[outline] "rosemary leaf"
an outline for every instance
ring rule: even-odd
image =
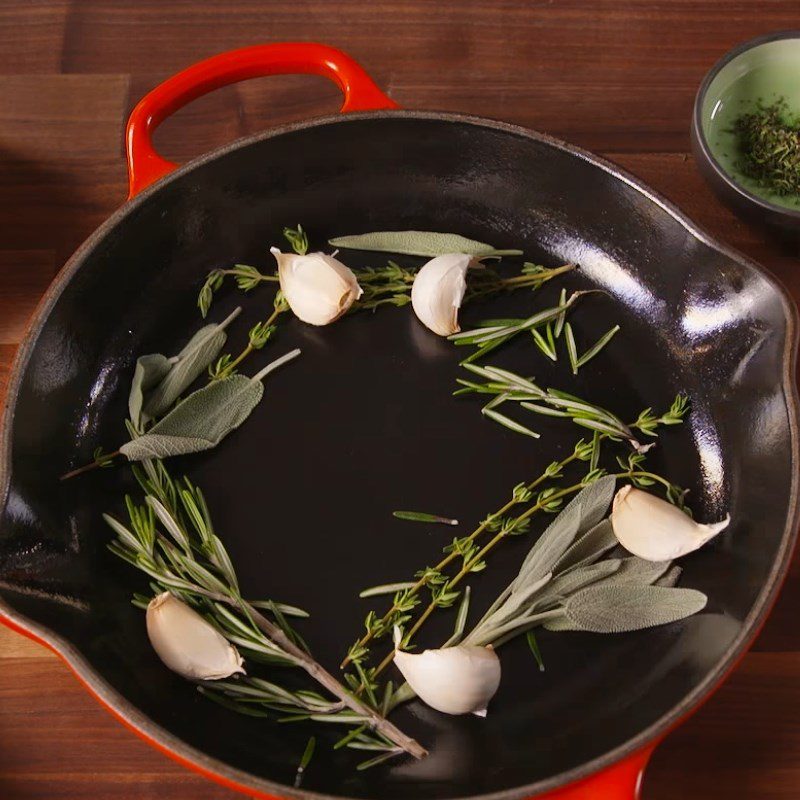
[[[422,512],[406,511],[393,511],[392,515],[397,518],[403,520],[430,523],[435,523],[456,526],[459,524],[457,520],[437,515]]]
[[[554,348],[551,348],[550,344],[534,327],[530,332],[536,345],[547,358],[553,361],[557,361],[557,355]]]
[[[394,749],[392,749],[376,757],[360,763],[356,766],[357,771],[364,771],[380,764],[398,755],[401,751]]]
[[[540,434],[533,431],[510,418],[490,408],[484,407],[482,410],[482,414],[509,429],[515,432],[535,438],[540,438]]]
[[[615,325],[581,356],[576,361],[576,368],[579,369],[601,352],[603,348],[607,345],[620,329],[620,325]]]
[[[568,321],[564,326],[565,339],[566,339],[568,355],[573,375],[577,375],[579,367],[578,365],[577,348],[571,324]]]
[[[556,317],[554,325],[553,335],[556,340],[560,338],[566,319],[566,310]],[[566,289],[562,288],[560,293],[559,302],[559,306],[564,306],[566,301]]]
[[[315,750],[316,740],[314,736],[311,736],[308,741],[297,768],[294,784],[295,788],[299,787],[302,780],[303,774],[311,761]]]
[[[396,583],[375,586],[364,590],[359,593],[359,598],[366,598],[388,594],[393,594],[396,592],[411,588],[416,584],[413,582],[400,582]]]
[[[278,603],[270,600],[257,600],[253,601],[249,601],[249,605],[259,608],[270,610],[274,608],[278,610],[284,615],[289,617],[304,618],[309,618],[310,614],[306,611],[300,608],[290,605],[282,603]]]
[[[529,402],[521,402],[520,406],[526,409],[539,414],[547,416],[560,417],[570,418],[570,414],[564,411],[546,406]]]
[[[527,642],[532,653],[537,663],[540,672],[545,672],[545,667],[535,635],[533,631],[529,630],[526,636]]]

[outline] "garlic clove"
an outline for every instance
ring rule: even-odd
[[[624,548],[633,554],[649,561],[668,561],[683,556],[700,548],[729,525],[731,515],[726,515],[725,519],[713,524],[699,524],[674,505],[643,490],[627,485],[618,490],[614,499],[610,518],[615,535]]]
[[[428,329],[441,336],[447,336],[460,331],[458,320],[458,314],[466,289],[466,273],[469,268],[477,264],[472,256],[458,253],[439,255],[427,262],[416,275],[411,292],[412,307],[417,317]]]
[[[244,673],[242,658],[236,649],[208,622],[197,612],[169,592],[164,592],[151,600],[146,610],[146,624],[148,636],[156,653],[167,667],[186,678],[197,680],[214,680],[228,677],[236,673]]]
[[[326,325],[339,319],[363,293],[354,273],[344,264],[331,256],[320,253],[301,255],[282,252],[273,246],[270,251],[276,258],[281,289],[288,304],[295,315],[304,322],[319,326]]]
[[[421,700],[434,709],[446,714],[457,715],[471,713],[486,717],[488,703],[497,691],[501,676],[500,661],[491,647],[461,645],[442,649],[429,650],[416,654],[395,650],[394,662],[410,686]]]

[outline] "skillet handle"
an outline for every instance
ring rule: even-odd
[[[639,800],[642,781],[645,769],[659,741],[655,742],[628,756],[621,761],[591,776],[566,787],[538,796],[535,800]]]
[[[151,90],[136,106],[130,116],[126,131],[126,149],[129,179],[129,198],[133,197],[152,183],[176,169],[178,165],[159,156],[153,147],[152,138],[155,129],[170,115],[193,100],[222,86],[257,77],[282,74],[315,74],[329,78],[339,86],[344,96],[341,112],[399,108],[397,104],[383,93],[356,61],[340,50],[318,43],[277,43],[249,47],[226,52],[199,62],[178,73]]]

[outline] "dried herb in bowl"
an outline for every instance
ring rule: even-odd
[[[780,196],[797,195],[800,201],[800,118],[791,114],[786,100],[782,98],[770,105],[759,104],[755,111],[740,115],[734,122],[733,131],[738,137],[741,155],[738,165],[743,174],[755,180],[761,188]]]

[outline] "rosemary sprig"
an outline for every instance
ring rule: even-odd
[[[482,414],[516,432],[538,437],[539,435],[495,410],[502,403],[515,402],[528,411],[547,416],[571,419],[577,425],[608,435],[612,438],[626,440],[638,452],[644,449],[635,437],[631,426],[623,422],[619,417],[608,410],[583,399],[553,388],[543,389],[536,384],[532,378],[521,376],[511,371],[492,366],[478,366],[474,364],[462,364],[466,369],[487,380],[484,384],[457,378],[461,388],[454,392],[455,396],[472,393],[492,395],[495,399],[482,408]],[[649,418],[641,416],[634,425],[649,424]],[[648,414],[652,411],[647,408],[643,414]],[[570,331],[568,322],[564,330]]]
[[[230,558],[214,530],[205,500],[199,489],[186,480],[179,484],[174,482],[160,461],[145,461],[134,473],[145,494],[145,506],[138,507],[128,496],[126,500],[130,522],[129,527],[109,515],[103,516],[118,536],[108,547],[115,554],[150,576],[160,591],[170,591],[199,610],[233,643],[242,648],[252,660],[298,666],[337,699],[334,703],[307,691],[293,691],[254,678],[203,685],[206,693],[217,693],[216,699],[241,699],[243,695],[260,706],[299,713],[305,718],[331,717],[330,721],[365,724],[382,738],[375,746],[392,746],[421,759],[427,752],[418,743],[400,731],[374,708],[358,699],[311,657],[301,640],[274,604],[271,608],[275,621],[271,621],[241,596],[238,583]]]
[[[538,312],[525,319],[500,321],[498,325],[488,327],[484,326],[454,334],[448,338],[458,346],[477,345],[476,350],[460,363],[465,364],[472,363],[523,332],[536,330],[552,322],[557,322],[577,301],[580,297],[596,290],[575,291],[567,298],[563,297],[557,305]]]

